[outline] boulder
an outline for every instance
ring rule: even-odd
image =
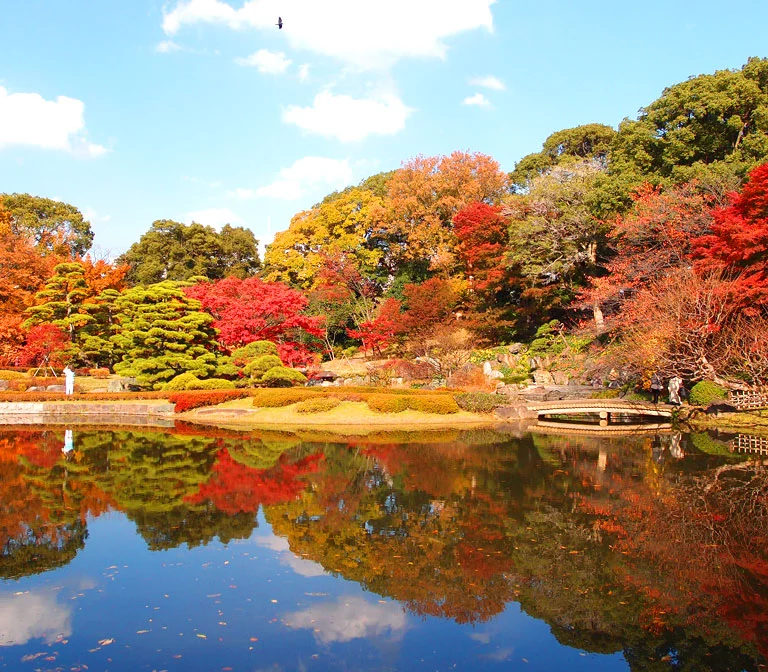
[[[47,392],[59,392],[64,393],[66,390],[65,385],[50,385],[45,388]]]
[[[738,412],[738,408],[724,401],[717,401],[715,402],[711,402],[703,411],[708,415],[718,417],[726,414]]]
[[[518,403],[505,406],[497,407],[494,411],[495,416],[502,419],[525,419],[536,418],[537,416],[536,412],[528,410],[528,409],[524,403]]]
[[[533,376],[534,382],[538,385],[550,385],[555,383],[552,373],[544,370],[536,370],[533,372]]]
[[[0,380],[0,391],[7,391],[9,388],[9,381],[7,380]]]

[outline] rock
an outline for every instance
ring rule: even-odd
[[[51,392],[59,392],[63,393],[66,391],[65,386],[66,385],[50,385],[46,387],[46,391]]]
[[[513,419],[536,418],[538,413],[529,410],[524,403],[519,403],[506,406],[497,407],[494,411],[495,416],[504,419]]]
[[[484,375],[489,376],[490,376],[493,371],[490,361],[487,361],[483,363],[483,371]]]
[[[40,391],[45,391],[46,389],[45,387],[39,386],[31,386],[25,390],[29,392]]]
[[[521,397],[521,389],[518,385],[504,384],[496,388],[496,393],[505,395],[511,397]]]
[[[522,343],[513,343],[508,346],[508,351],[512,354],[520,354],[522,351],[524,347]]]
[[[712,402],[703,410],[707,415],[711,415],[717,417],[730,413],[734,413],[738,412],[738,408],[724,401],[719,401],[717,402]]]
[[[555,371],[551,374],[555,385],[565,386],[569,384],[570,379],[569,375],[565,372],[561,371]]]
[[[504,376],[504,374],[500,371],[492,370],[487,376],[489,379],[494,380],[501,380]]]
[[[131,377],[129,378],[123,378],[111,379],[108,384],[107,391],[111,393],[124,391],[128,390],[133,391],[137,391],[141,389],[138,385],[136,379]]]
[[[539,385],[547,385],[554,384],[554,380],[553,376],[550,372],[542,370],[537,370],[533,372],[534,382]]]
[[[7,380],[0,380],[0,391],[7,391],[9,388],[9,381]]]

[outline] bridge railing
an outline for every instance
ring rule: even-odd
[[[734,406],[740,410],[748,410],[764,408],[768,407],[768,387],[760,387],[746,390],[729,390],[729,402]]]

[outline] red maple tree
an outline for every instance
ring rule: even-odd
[[[313,350],[309,344],[311,337],[322,338],[322,318],[305,315],[308,300],[302,293],[282,283],[266,282],[254,277],[243,279],[230,277],[213,283],[206,282],[184,289],[187,295],[200,301],[204,309],[211,313],[215,319],[213,326],[220,331],[219,341],[229,347],[238,347],[261,339],[276,343],[281,360],[290,365],[309,364],[314,358]]]

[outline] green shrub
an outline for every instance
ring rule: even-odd
[[[480,413],[490,413],[496,408],[507,403],[506,398],[502,395],[480,392],[455,393],[454,397],[460,409],[471,412]]]
[[[273,342],[262,340],[252,342],[233,351],[231,356],[233,361],[242,362],[247,362],[264,355],[278,355],[277,347]]]
[[[456,413],[460,410],[453,396],[445,394],[403,395],[391,395],[374,393],[367,396],[366,402],[371,410],[384,413],[398,413],[410,409],[425,413],[444,414]]]
[[[405,395],[383,394],[374,393],[367,396],[366,401],[368,407],[372,410],[383,413],[398,413],[407,410],[409,407],[408,399]]]
[[[317,397],[304,400],[296,404],[295,409],[298,413],[317,413],[329,411],[341,404],[341,400],[335,397],[325,397],[317,396]]]
[[[244,374],[257,382],[261,382],[261,378],[268,371],[273,368],[283,366],[282,362],[277,355],[266,354],[257,357],[252,361],[248,362],[243,369]]]
[[[727,390],[714,382],[708,381],[700,381],[693,386],[690,392],[689,403],[692,405],[706,405],[714,401],[726,399],[728,395]]]
[[[272,388],[268,389],[258,389],[251,392],[254,407],[272,408],[288,406],[301,401],[318,395],[318,392],[310,388]]]
[[[162,389],[165,391],[180,391],[196,389],[202,389],[198,387],[202,382],[197,376],[190,372],[186,372],[176,376],[165,384]]]
[[[236,385],[232,381],[220,378],[211,378],[200,381],[198,385],[195,389],[204,390],[230,390],[235,389]]]
[[[460,409],[456,401],[453,397],[446,395],[425,395],[421,396],[407,397],[408,404],[411,409],[425,413],[438,414],[449,414],[458,413]]]
[[[307,382],[307,378],[300,371],[282,366],[274,366],[264,373],[260,382],[270,387],[287,387],[296,384],[302,384]]]
[[[620,389],[602,389],[594,391],[590,394],[590,398],[595,399],[609,399],[618,398],[620,393]]]

